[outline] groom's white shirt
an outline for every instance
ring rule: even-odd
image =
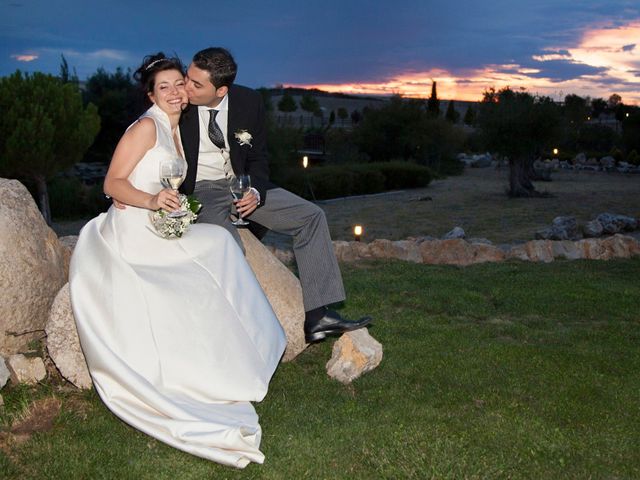
[[[222,152],[210,139],[208,133],[208,127],[212,108],[204,106],[198,106],[200,137],[197,174],[196,181],[209,180],[219,180],[225,178],[224,163]],[[215,109],[219,111],[216,117],[216,122],[220,128],[224,136],[227,149],[229,148],[229,141],[227,137],[228,113],[228,95],[225,95],[220,103]]]

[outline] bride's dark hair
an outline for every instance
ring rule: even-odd
[[[133,77],[139,84],[145,95],[153,91],[155,84],[155,78],[158,72],[169,70],[179,70],[184,76],[185,70],[183,65],[179,58],[175,57],[166,57],[163,52],[158,52],[157,54],[149,55],[144,58],[140,67],[134,72]]]

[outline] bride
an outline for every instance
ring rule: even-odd
[[[135,74],[153,104],[124,134],[115,151],[104,184],[105,193],[127,205],[126,209],[113,208],[90,221],[82,230],[70,264],[71,299],[80,339],[96,390],[109,409],[128,424],[176,448],[227,465],[243,468],[250,462],[263,463],[264,457],[259,448],[262,431],[251,401],[262,401],[285,347],[286,337],[255,277],[236,242],[224,228],[208,224],[194,225],[179,239],[164,239],[154,233],[149,221],[149,212],[157,209],[174,210],[180,206],[176,192],[161,187],[158,165],[163,158],[182,156],[177,122],[187,102],[182,63],[161,53],[147,58]]]

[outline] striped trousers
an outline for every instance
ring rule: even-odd
[[[324,211],[316,205],[282,188],[276,188],[268,190],[262,206],[258,208],[247,218],[275,232],[293,236],[293,249],[296,260],[302,290],[305,311],[342,301],[346,298],[340,270],[334,252]],[[203,206],[197,222],[217,224],[227,229],[242,247],[242,242],[235,226],[231,222],[230,216],[233,206],[227,180],[201,181],[196,183],[194,193]]]

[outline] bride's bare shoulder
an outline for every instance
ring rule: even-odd
[[[151,118],[145,117],[138,120],[128,128],[122,138],[125,142],[131,141],[144,143],[144,144],[153,146],[156,141],[156,127],[154,122]]]

